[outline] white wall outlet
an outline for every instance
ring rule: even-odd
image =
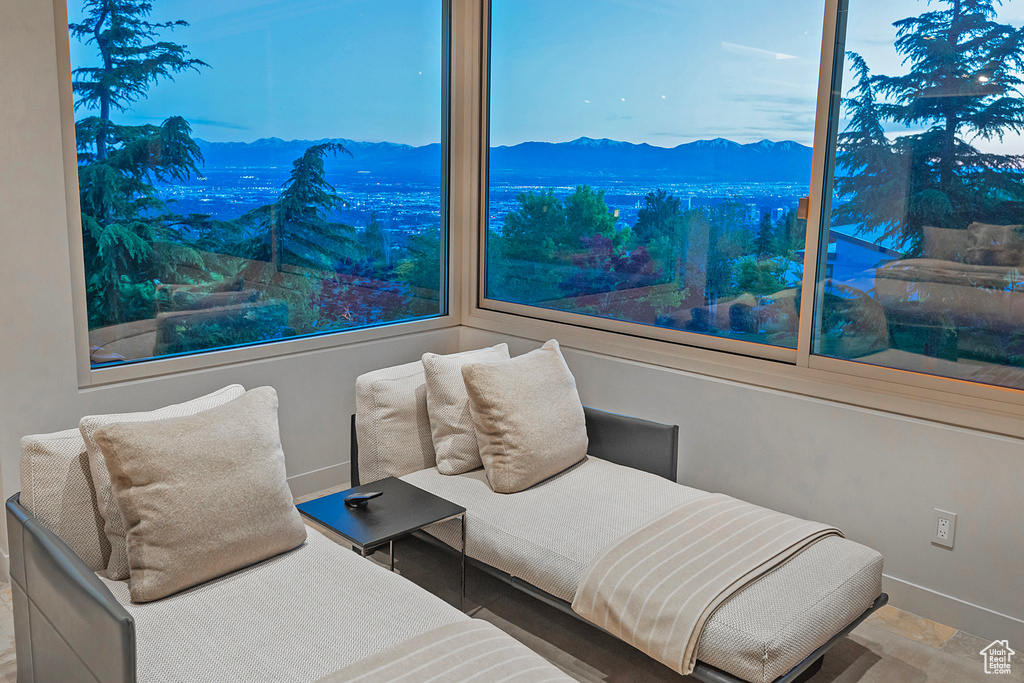
[[[934,509],[933,514],[933,522],[931,534],[931,543],[953,549],[957,514],[938,509]]]

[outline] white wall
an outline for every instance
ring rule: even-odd
[[[885,589],[896,606],[989,639],[1004,638],[1024,646],[1024,441],[729,382],[597,354],[564,349],[585,405],[681,426],[679,482],[698,488],[721,492],[795,515],[837,525],[852,539],[879,550],[885,556]],[[953,551],[929,543],[933,507],[959,514]],[[514,355],[537,347],[539,343],[462,327],[462,350],[508,341]]]
[[[298,495],[341,483],[348,480],[349,416],[354,410],[354,383],[356,376],[369,370],[418,358],[427,350],[444,353],[455,350],[459,333],[453,328],[166,377],[82,390],[78,388],[71,295],[69,248],[58,104],[58,80],[52,10],[49,0],[4,0],[0,5],[0,110],[0,481],[5,499],[20,489],[18,440],[22,435],[71,428],[86,414],[150,409],[197,396],[236,381],[248,387],[271,384],[279,391],[281,429],[291,487]]]

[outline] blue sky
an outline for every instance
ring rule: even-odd
[[[245,141],[274,136],[290,139],[337,137],[373,141],[387,140],[418,145],[439,141],[441,126],[441,4],[432,0],[154,0],[153,21],[186,19],[192,26],[167,34],[167,39],[188,45],[193,57],[208,62],[212,68],[177,76],[173,82],[164,81],[151,90],[148,98],[135,104],[132,111],[115,118],[126,123],[157,122],[174,113],[191,121],[195,136],[214,141]],[[96,62],[95,49],[72,42],[72,65]],[[69,19],[75,22],[81,11],[80,0],[69,0]]]
[[[493,0],[492,67],[492,144],[513,144],[529,140],[565,141],[584,135],[671,146],[697,139],[725,137],[741,142],[791,139],[809,145],[812,139],[821,43],[823,0]],[[335,137],[422,144],[440,140],[441,2],[430,0],[154,0],[153,20],[186,19],[193,25],[173,32],[168,38],[188,45],[193,56],[211,64],[199,74],[185,74],[151,89],[150,96],[117,119],[127,123],[156,122],[174,113],[187,117],[199,138],[221,141],[274,137],[308,139]],[[894,50],[892,21],[926,10],[922,0],[851,0],[847,48],[862,52],[875,72],[898,73],[902,70]],[[1024,2],[1010,1],[1000,11],[1000,21],[1024,23]],[[95,63],[94,50],[72,41],[72,65]],[[70,0],[71,21],[80,15],[80,0]],[[1002,149],[1024,147],[1016,136]]]
[[[492,144],[509,144],[528,139],[562,140],[584,135],[671,146],[701,138],[725,137],[746,143],[766,138],[811,141],[823,11],[822,0],[717,0],[710,2],[667,0],[495,0],[492,4]]]

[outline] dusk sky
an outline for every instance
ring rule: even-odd
[[[513,144],[529,140],[567,141],[584,135],[670,146],[698,139],[725,137],[743,143],[764,139],[812,142],[823,14],[823,0],[718,0],[711,2],[668,0],[492,0],[492,144]],[[126,123],[157,122],[174,113],[189,119],[197,137],[215,141],[247,141],[274,136],[292,140],[338,137],[419,145],[440,140],[441,2],[432,0],[155,0],[152,20],[185,19],[193,25],[169,34],[168,39],[187,44],[193,55],[212,67],[162,82],[120,119]],[[894,50],[892,21],[927,10],[923,0],[851,0],[847,48],[863,53],[873,71],[894,74],[902,71]],[[999,20],[1019,25],[1024,21],[1024,2],[1010,2],[1001,9]],[[95,63],[95,50],[72,41],[72,65]],[[70,0],[70,21],[80,18],[80,0]],[[1024,148],[1018,137],[1005,147]]]
[[[184,19],[192,26],[166,33],[166,39],[187,45],[193,57],[207,62],[212,67],[180,75],[151,89],[148,98],[135,104],[130,115],[116,114],[116,119],[127,123],[158,122],[175,113],[192,122],[194,136],[213,141],[251,141],[259,138],[312,139],[335,137],[372,141],[391,141],[419,145],[439,141],[441,126],[441,3],[435,0],[153,0],[152,21]],[[96,63],[95,49],[72,42],[72,66]],[[69,0],[70,22],[81,16],[81,0]]]

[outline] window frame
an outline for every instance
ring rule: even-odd
[[[842,63],[836,63],[835,57],[845,51],[845,25],[849,0],[825,0],[809,199],[802,300],[815,302],[811,311],[801,316],[797,350],[588,316],[486,298],[486,239],[488,227],[490,87],[490,0],[481,0],[481,94],[477,229],[471,234],[473,263],[467,288],[471,295],[463,300],[463,326],[536,340],[558,337],[563,345],[587,352],[656,365],[717,380],[734,382],[770,391],[778,391],[1018,438],[1024,437],[1024,391],[817,355],[812,350],[814,324],[820,315],[818,267],[825,247],[821,242],[823,207],[830,206],[832,164],[831,144],[839,119],[829,115],[841,101]]]
[[[439,299],[443,310],[436,315],[357,328],[160,357],[95,368],[91,367],[82,225],[81,221],[74,103],[72,83],[67,0],[53,0],[59,79],[58,83],[66,209],[69,241],[71,297],[79,388],[144,379],[234,364],[312,352],[457,326],[459,322],[459,298],[461,291],[452,276],[455,260],[453,225],[465,217],[453,215],[460,204],[452,191],[466,181],[453,182],[452,142],[465,126],[453,116],[453,79],[466,77],[460,72],[466,65],[453,63],[453,44],[463,36],[454,34],[455,21],[464,26],[462,1],[458,0],[438,0],[442,7],[441,94],[441,143],[442,147],[441,190],[441,277]]]

